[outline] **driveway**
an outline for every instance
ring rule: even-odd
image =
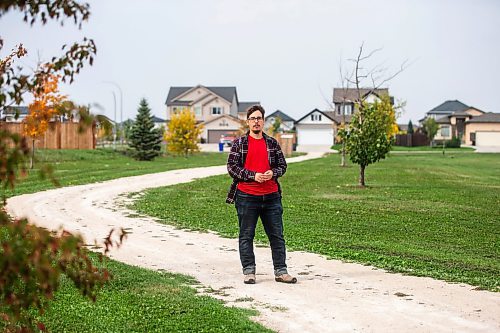
[[[480,153],[500,153],[500,146],[476,146],[472,147],[475,148],[475,152]]]
[[[256,247],[258,269],[256,285],[243,285],[236,239],[222,238],[213,233],[189,232],[158,223],[153,218],[134,216],[122,206],[128,201],[126,193],[142,191],[149,188],[193,181],[198,178],[226,174],[226,166],[211,167],[176,170],[161,173],[130,177],[94,184],[63,188],[9,198],[7,211],[14,216],[27,216],[32,223],[55,230],[61,226],[70,231],[81,233],[88,243],[103,239],[111,228],[127,228],[131,233],[122,248],[112,250],[111,257],[125,263],[155,270],[164,270],[186,274],[194,277],[203,285],[219,292],[214,296],[225,301],[228,306],[238,306],[258,309],[260,313],[255,320],[270,328],[282,332],[500,332],[500,294],[486,291],[479,291],[467,284],[452,284],[428,278],[391,274],[373,267],[327,259],[319,255],[302,252],[288,252],[289,270],[300,279],[296,285],[274,283],[270,249],[266,247]],[[322,153],[312,153],[307,155],[288,159],[289,163],[320,157]],[[222,206],[225,198],[220,199]]]

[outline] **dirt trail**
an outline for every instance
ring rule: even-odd
[[[149,218],[129,217],[130,213],[120,207],[119,202],[124,200],[124,194],[150,188],[186,182],[199,178],[226,173],[226,166],[178,170],[113,180],[89,185],[69,187],[10,198],[6,207],[13,216],[25,216],[38,225],[53,229],[63,226],[67,230],[80,233],[89,241],[104,239],[111,227],[123,227],[132,232],[122,249],[112,251],[111,257],[125,263],[152,269],[177,272],[194,276],[203,286],[213,288],[214,296],[223,299],[229,305],[256,308],[261,314],[255,320],[279,332],[489,332],[500,332],[500,294],[484,291],[474,291],[471,286],[463,284],[451,284],[436,280],[388,273],[372,267],[326,259],[318,255],[300,252],[289,252],[287,261],[290,271],[300,279],[297,285],[287,285],[274,283],[270,249],[258,247],[256,251],[258,271],[256,285],[243,285],[237,249],[237,240],[222,238],[214,234],[182,231],[160,224]],[[305,156],[288,159],[289,163],[320,157],[321,153],[312,153]]]

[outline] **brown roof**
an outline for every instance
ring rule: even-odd
[[[336,112],[332,111],[324,111],[326,112],[322,112],[325,114],[336,123],[341,124],[343,120],[343,116],[341,115],[337,115]],[[352,118],[352,115],[345,115],[345,121],[346,123],[350,123]]]
[[[500,123],[500,113],[484,113],[484,114],[477,116],[475,116],[471,119],[465,122],[468,123]]]
[[[350,88],[346,89],[340,88],[334,88],[333,93],[333,103],[340,103],[344,101],[348,101],[353,102],[358,100],[358,92],[356,88]],[[367,88],[360,88],[360,93],[362,98],[371,93],[373,93],[379,97],[383,95],[389,95],[388,88],[381,88],[377,89]]]

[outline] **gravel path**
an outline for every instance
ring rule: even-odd
[[[134,217],[122,207],[127,193],[140,191],[149,188],[189,182],[199,178],[226,173],[226,166],[211,167],[177,170],[154,174],[124,178],[93,184],[63,188],[9,198],[7,211],[14,216],[25,216],[38,225],[53,229],[61,227],[81,234],[90,243],[104,238],[112,227],[124,227],[131,233],[122,248],[112,251],[111,257],[122,262],[147,268],[182,273],[195,277],[202,285],[214,289],[213,296],[222,299],[230,306],[254,307],[261,313],[255,320],[279,332],[490,332],[500,332],[500,294],[484,291],[477,291],[467,284],[451,284],[432,279],[392,274],[372,267],[326,259],[318,255],[300,252],[288,252],[288,269],[300,279],[296,285],[274,283],[270,248],[256,247],[258,271],[256,285],[243,285],[237,249],[237,240],[222,238],[214,234],[183,231],[155,222],[152,218]],[[305,156],[288,159],[289,163],[320,157],[322,153],[311,153]]]

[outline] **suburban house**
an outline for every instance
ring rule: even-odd
[[[239,102],[238,109],[238,118],[241,120],[246,121],[246,117],[247,115],[246,113],[247,109],[254,105],[260,105],[260,102]]]
[[[206,87],[202,85],[198,85],[193,87],[171,87],[166,101],[167,111],[166,123],[170,121],[171,115],[177,113],[183,109],[188,108],[194,112],[197,122],[204,125],[201,137],[202,142],[213,143],[218,143],[223,139],[229,137],[235,137],[241,126],[241,120],[246,118],[246,110],[249,106],[260,103],[256,102],[239,102],[237,94],[236,87]]]
[[[349,124],[353,115],[358,109],[356,103],[359,99],[359,95],[366,102],[373,103],[380,100],[383,95],[389,95],[388,88],[373,89],[363,88],[359,90],[359,94],[357,89],[351,88],[347,89],[339,88],[334,88],[333,93],[333,110],[329,111],[322,111],[318,109],[314,109],[295,122],[295,126],[297,134],[298,145],[331,145],[335,144],[335,139],[338,133],[339,128],[343,122]],[[394,98],[390,97],[392,103]]]
[[[297,136],[297,145],[333,145],[335,142],[335,134],[336,136],[338,125],[341,123],[333,117],[334,112],[325,111],[321,111],[318,109],[314,109],[298,120],[296,121],[295,125]]]
[[[153,115],[151,118],[154,125],[154,128],[159,129],[157,128],[161,128],[165,129],[166,124],[166,120]]]
[[[295,120],[289,116],[285,113],[279,110],[277,110],[271,114],[266,116],[265,119],[264,129],[267,130],[273,125],[278,117],[281,121],[280,128],[279,128],[281,132],[289,132],[293,130],[294,128]]]
[[[482,146],[493,146],[500,147],[500,113],[484,113],[484,114],[473,117],[465,122],[465,143],[469,145]]]
[[[487,113],[481,110],[463,103],[457,100],[448,100],[429,111],[424,118],[420,120],[421,125],[427,118],[433,118],[439,126],[439,128],[434,140],[440,142],[451,139],[455,137],[460,138],[463,144],[471,145],[492,146],[500,146],[500,114],[494,113]]]
[[[360,99],[369,103],[373,103],[380,100],[382,96],[389,96],[389,92],[388,88],[380,88],[376,89],[364,88],[360,88],[359,91],[355,88],[334,88],[333,92],[333,96],[334,112],[336,116],[342,116],[344,113],[346,116],[350,116],[357,111],[357,107],[356,102]],[[394,102],[394,98],[390,95],[391,103],[392,105]],[[350,119],[345,122],[350,123]]]
[[[0,111],[0,119],[1,121],[10,122],[20,123],[27,117],[29,110],[30,109],[26,106],[10,106]]]

